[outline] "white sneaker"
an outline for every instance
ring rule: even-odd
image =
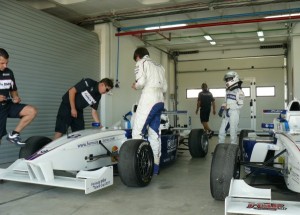
[[[18,135],[17,133],[12,135],[11,131],[7,136],[7,137],[6,139],[10,142],[22,147],[23,146],[25,146],[25,143],[23,142],[22,141],[19,133]]]

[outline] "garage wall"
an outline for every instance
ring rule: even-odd
[[[38,135],[53,137],[57,110],[63,94],[72,86],[84,77],[99,79],[99,43],[97,35],[72,24],[63,21],[56,18],[13,1],[0,0],[0,13],[1,17],[0,22],[1,29],[0,38],[0,46],[6,49],[10,55],[9,67],[14,71],[19,92],[22,102],[36,106],[38,108],[39,114],[32,124],[27,127],[22,133],[23,140],[31,136]],[[5,137],[3,137],[0,149],[0,163],[13,161],[17,158],[19,149],[15,146],[7,143]],[[13,130],[19,120],[11,119],[10,118],[7,127],[8,131]],[[91,121],[90,112],[90,108],[87,108],[86,121],[88,127]]]
[[[259,55],[259,49],[258,52],[258,57],[243,56],[237,57],[232,56],[228,58],[224,55],[223,58],[197,59],[190,60],[186,59],[179,61],[178,66],[178,110],[188,110],[191,116],[193,128],[202,128],[199,117],[200,116],[195,114],[197,99],[186,99],[186,89],[196,88],[201,89],[201,83],[206,82],[210,88],[224,88],[225,86],[223,78],[229,68],[237,72],[242,79],[250,77],[256,79],[256,86],[275,86],[275,97],[258,97],[256,101],[256,118],[256,128],[261,131],[261,122],[271,122],[275,115],[269,116],[262,114],[263,109],[268,109],[273,108],[280,109],[284,108],[284,74],[285,70],[284,65],[284,56],[282,52],[275,55]],[[251,128],[250,109],[250,97],[245,97],[245,104],[241,112],[239,129]],[[214,117],[211,113],[210,122],[211,129],[218,131],[221,123],[221,118],[216,114]],[[216,98],[216,109],[217,113],[224,100],[224,98]],[[250,82],[244,81],[243,87],[250,87]]]
[[[107,95],[103,101],[106,101],[105,110],[101,112],[105,118],[104,125],[109,127],[123,120],[122,116],[131,110],[133,104],[137,103],[140,97],[141,92],[140,90],[136,91],[131,88],[132,83],[135,81],[135,77],[134,73],[135,63],[133,59],[133,54],[136,48],[141,46],[145,46],[140,40],[132,36],[123,36],[119,37],[119,56],[118,53],[118,37],[115,36],[117,29],[109,24],[100,24],[95,26],[94,30],[99,36],[101,44],[101,75],[109,76],[116,81],[118,79],[119,83],[119,87],[114,87],[111,95]],[[166,75],[168,79],[168,56],[155,48],[146,46],[152,59],[162,64],[166,71]]]

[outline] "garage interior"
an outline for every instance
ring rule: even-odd
[[[99,109],[102,123],[108,128],[121,120],[123,115],[138,101],[139,93],[132,91],[130,87],[134,79],[133,71],[135,63],[131,58],[136,47],[143,46],[147,47],[152,59],[162,64],[166,69],[169,88],[166,97],[167,110],[187,110],[191,118],[191,128],[201,128],[199,116],[195,114],[196,98],[187,98],[187,90],[199,89],[204,81],[213,89],[224,88],[223,75],[230,70],[237,71],[244,81],[243,87],[249,87],[253,84],[248,78],[254,78],[256,87],[270,86],[275,88],[275,95],[270,97],[247,97],[240,121],[240,129],[254,128],[259,131],[261,122],[272,120],[273,116],[265,116],[262,112],[266,108],[283,109],[288,101],[294,98],[299,98],[300,62],[296,60],[299,54],[300,32],[300,1],[285,0],[199,0],[111,0],[107,1],[87,0],[14,0],[10,1],[0,0],[0,24],[1,28],[0,45],[10,53],[10,68],[14,71],[23,102],[39,107],[39,115],[35,120],[23,133],[24,138],[37,135],[53,137],[57,110],[63,93],[71,86],[84,77],[99,79],[106,77],[113,78],[116,85],[111,94],[103,97]],[[204,159],[192,159],[186,150],[178,150],[178,157],[175,163],[163,169],[160,175],[154,178],[150,186],[140,189],[129,188],[122,184],[118,177],[114,177],[116,183],[108,188],[86,196],[80,191],[11,182],[0,183],[0,214],[90,214],[94,213],[133,214],[224,214],[224,202],[214,201],[210,194],[209,181],[211,154],[219,138],[215,135],[210,141],[209,152]],[[3,140],[0,149],[0,162],[2,169],[18,158],[19,149]],[[273,194],[275,199],[300,201],[299,195],[275,186]],[[218,131],[221,121],[220,117],[211,115],[210,124],[213,130]],[[250,102],[255,100],[256,105],[255,114],[256,121],[252,123]],[[86,127],[90,127],[92,119],[88,109],[85,114]],[[185,125],[185,118],[179,116],[175,123]],[[15,126],[16,121],[9,119],[8,130]],[[217,110],[223,102],[223,98],[216,98]],[[203,36],[210,36],[209,41]]]

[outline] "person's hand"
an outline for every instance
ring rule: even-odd
[[[71,116],[75,118],[77,118],[77,110],[75,109],[71,109]]]
[[[15,97],[13,97],[12,100],[13,103],[17,104],[21,102],[21,98],[17,96]]]
[[[215,109],[214,111],[213,109],[213,115],[217,114],[216,113]]]
[[[198,114],[198,109],[195,111],[196,115]]]
[[[132,88],[135,90],[136,90],[136,86],[134,85],[137,83],[134,82],[131,87]]]

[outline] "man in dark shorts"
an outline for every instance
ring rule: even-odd
[[[99,115],[97,111],[100,99],[102,94],[105,94],[110,91],[113,87],[113,80],[106,78],[103,79],[99,82],[88,78],[80,80],[76,85],[71,88],[63,95],[61,104],[58,111],[55,129],[55,133],[54,140],[60,137],[67,132],[69,126],[71,126],[72,133],[73,132],[85,129],[84,128],[84,120],[83,109],[89,106],[92,108],[92,115],[94,122],[100,123]]]
[[[15,144],[19,146],[23,146],[26,144],[21,140],[20,133],[28,124],[30,124],[35,117],[37,113],[37,111],[35,107],[25,104],[21,104],[21,99],[18,94],[17,88],[13,72],[7,67],[9,59],[9,55],[5,49],[0,48],[0,145],[1,143],[1,138],[7,134],[6,126],[7,122],[7,118],[20,118],[19,122],[14,130],[8,134],[6,139],[10,142]]]
[[[196,112],[196,116],[198,113],[200,107],[200,120],[204,128],[204,129],[209,136],[210,139],[213,135],[214,133],[215,132],[211,130],[208,124],[211,110],[211,106],[213,106],[213,112],[214,116],[216,114],[215,107],[215,100],[211,92],[209,92],[208,87],[206,83],[203,83],[201,87],[202,88],[202,92],[199,93],[198,96]]]

